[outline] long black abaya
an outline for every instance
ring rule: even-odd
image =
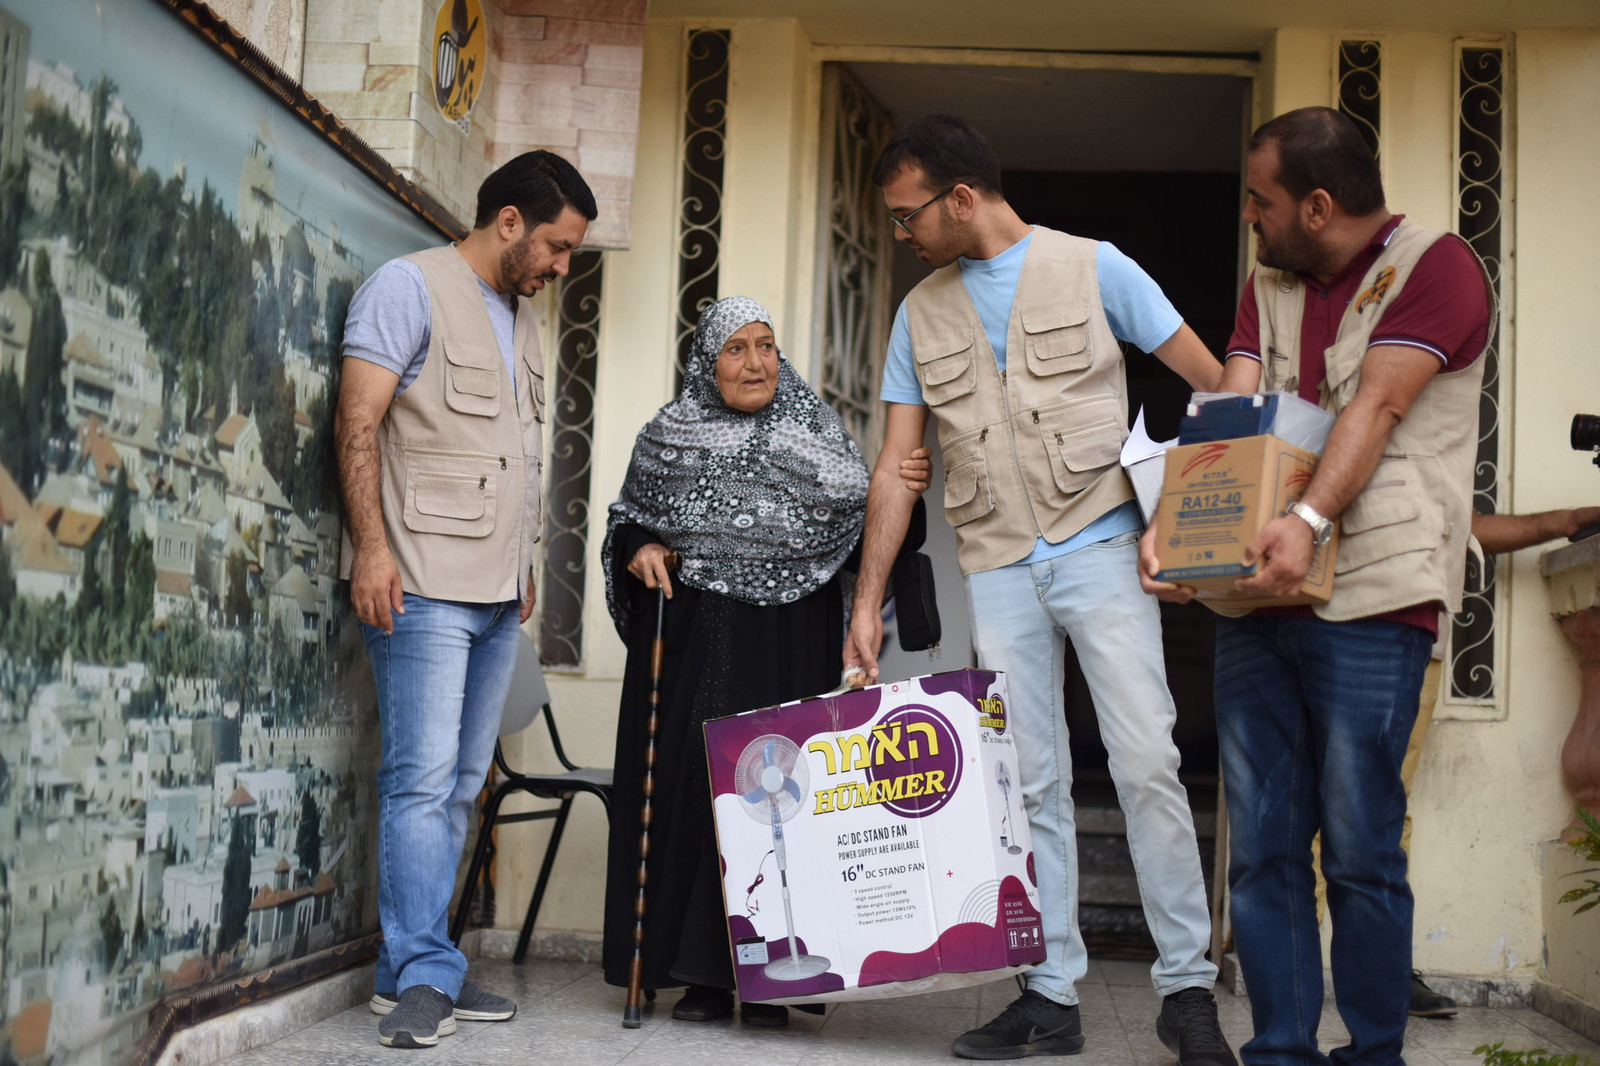
[[[677,583],[666,606],[662,709],[658,729],[643,957],[643,987],[660,989],[695,984],[733,989],[734,979],[710,800],[702,725],[708,719],[820,693],[838,683],[844,630],[842,597],[837,577],[796,603],[760,607]],[[648,710],[650,647],[654,635],[657,595],[625,570],[638,548],[657,539],[640,526],[624,524],[616,529],[613,581],[631,617],[618,731],[605,904],[603,956],[606,982],[626,987],[633,955],[643,769]]]

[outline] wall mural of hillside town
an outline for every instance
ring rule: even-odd
[[[364,275],[387,258],[442,240],[339,152],[155,3],[0,0],[0,826],[0,1063],[128,1062],[157,1002],[376,931],[373,792],[377,729],[364,662],[335,578],[339,534],[330,426],[331,389],[344,310]]]

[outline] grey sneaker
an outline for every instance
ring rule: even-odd
[[[488,992],[468,980],[464,982],[453,1008],[453,1016],[458,1020],[493,1022],[510,1020],[517,1012],[517,1005],[510,1000]],[[384,1016],[392,1012],[398,1004],[398,998],[392,993],[375,992],[369,1001],[369,1008],[375,1015]]]
[[[395,1007],[381,1018],[379,1025],[379,1042],[384,1046],[410,1048],[431,1047],[437,1045],[440,1036],[453,1034],[457,1028],[450,999],[443,992],[426,985],[414,985],[402,991]]]

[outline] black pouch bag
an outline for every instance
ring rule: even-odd
[[[891,587],[896,606],[898,641],[902,651],[912,652],[933,648],[941,640],[941,626],[936,597],[933,570],[930,557],[917,550],[924,542],[926,534],[926,508],[920,496],[915,503],[908,531],[891,573]]]

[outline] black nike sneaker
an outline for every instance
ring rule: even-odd
[[[986,1025],[962,1035],[953,1042],[952,1051],[957,1057],[985,1060],[1013,1059],[1037,1055],[1065,1055],[1078,1053],[1084,1046],[1078,1007],[1059,1004],[1029,989],[1014,1001],[996,1018]]]

